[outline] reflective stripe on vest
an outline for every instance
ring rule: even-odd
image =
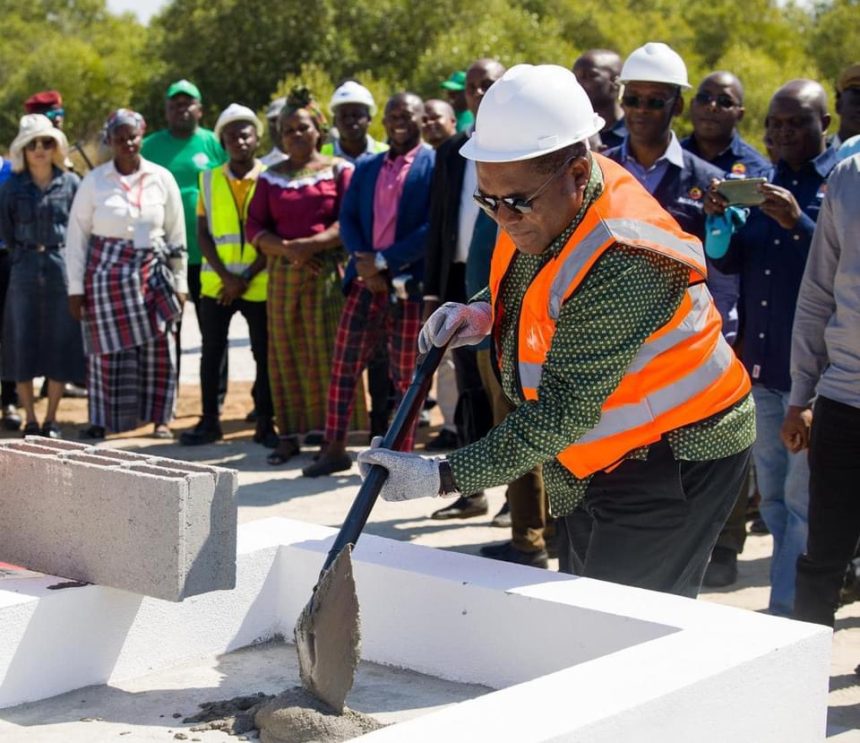
[[[255,182],[246,195],[245,203],[240,207],[236,202],[223,165],[200,173],[200,187],[210,235],[215,245],[219,258],[230,273],[240,275],[255,262],[258,254],[255,248],[243,240],[243,225],[247,217],[247,210],[256,188]],[[224,283],[204,256],[201,267],[201,295],[217,298]],[[265,270],[253,278],[242,298],[249,301],[262,301],[266,300],[268,276]]]
[[[665,432],[708,418],[742,399],[749,392],[750,382],[745,370],[721,335],[721,320],[705,283],[706,269],[702,243],[681,228],[622,167],[596,154],[593,166],[603,169],[604,188],[557,257],[547,262],[532,280],[522,300],[517,330],[518,376],[524,399],[538,400],[543,367],[563,305],[573,295],[599,257],[616,242],[659,253],[689,268],[689,287],[673,318],[645,340],[618,386],[604,402],[599,422],[577,441],[558,454],[558,460],[577,477],[585,477],[615,464],[630,451],[658,440]],[[510,237],[502,232],[493,255],[490,282],[495,322],[499,319],[501,283],[517,251]]]

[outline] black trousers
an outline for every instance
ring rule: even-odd
[[[213,298],[201,296],[197,305],[202,337],[202,353],[200,369],[203,416],[215,419],[219,417],[219,400],[223,360],[227,354],[229,325],[234,314],[239,311],[248,322],[251,348],[256,364],[256,377],[254,385],[254,402],[260,420],[271,420],[273,412],[269,382],[267,358],[268,347],[266,301],[252,302],[240,299],[225,307]]]
[[[593,477],[580,508],[558,520],[558,540],[566,543],[560,551],[560,569],[565,572],[637,587],[691,597],[698,594],[711,551],[747,477],[751,448],[723,459],[704,461],[682,461],[675,458],[667,442],[663,440],[651,446],[647,460],[627,460],[610,472],[600,472]]]
[[[853,558],[860,534],[860,409],[820,396],[815,403],[809,451],[810,480],[809,527],[806,553],[798,558],[794,615],[795,619],[833,626],[846,564]]]
[[[11,270],[11,254],[9,250],[5,248],[0,248],[0,336],[2,336],[3,318],[6,296],[9,285]],[[2,380],[0,383],[0,406],[4,407],[18,404],[16,385],[14,381],[8,380]],[[2,342],[2,337],[0,337],[0,342]]]

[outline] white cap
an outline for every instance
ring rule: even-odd
[[[366,106],[369,110],[371,116],[375,115],[377,109],[371,92],[365,87],[354,81],[347,81],[337,88],[334,92],[330,101],[329,106],[330,112],[334,115],[335,108],[340,105],[348,103],[360,104]]]
[[[23,151],[27,144],[36,138],[51,137],[56,141],[57,145],[54,149],[53,160],[54,164],[64,169],[68,146],[67,140],[63,132],[55,127],[49,119],[43,114],[27,114],[20,119],[19,132],[10,145],[9,151],[12,170],[17,173],[23,172],[25,168],[25,162]]]
[[[679,54],[666,44],[661,42],[649,42],[631,53],[625,61],[619,78],[622,83],[635,82],[654,82],[678,86],[684,89],[691,88],[688,79],[686,66]]]
[[[601,130],[605,122],[593,109],[589,98],[570,70],[556,65],[536,65],[520,64],[511,68],[489,88],[482,101],[476,118],[474,134],[459,151],[467,159],[485,162],[513,162],[539,157],[587,139]]]
[[[243,105],[236,103],[231,103],[219,116],[214,129],[215,136],[220,139],[223,129],[229,124],[240,121],[254,124],[258,137],[262,136],[263,128],[262,123],[253,110]]]

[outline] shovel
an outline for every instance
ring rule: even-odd
[[[351,559],[351,552],[364,527],[388,473],[384,466],[374,465],[363,482],[327,557],[311,597],[298,619],[294,632],[298,654],[301,682],[306,689],[338,713],[343,712],[345,699],[352,686],[360,652],[359,610]],[[399,449],[421,410],[435,371],[446,349],[433,346],[421,360],[410,385],[403,397],[392,422],[381,443],[381,447],[394,450]]]

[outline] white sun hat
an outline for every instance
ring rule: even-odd
[[[58,145],[54,148],[53,161],[58,168],[64,169],[67,155],[68,143],[66,138],[62,131],[54,127],[51,121],[44,114],[27,114],[20,119],[19,132],[10,146],[10,158],[12,170],[17,173],[23,172],[25,168],[24,148],[34,139],[45,137],[52,137]]]

